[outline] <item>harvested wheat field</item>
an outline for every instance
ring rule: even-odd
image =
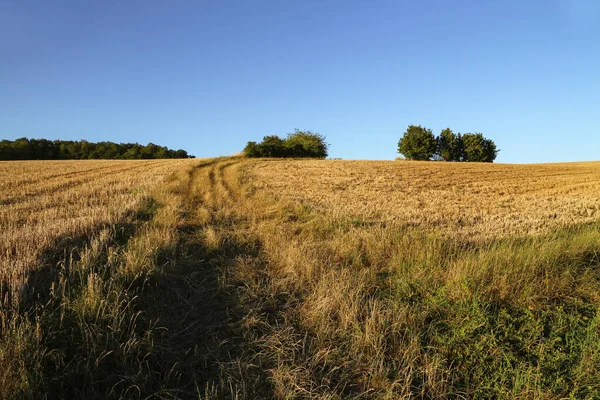
[[[22,286],[30,274],[65,254],[49,254],[53,248],[61,248],[61,242],[87,239],[109,225],[117,223],[147,200],[150,188],[178,169],[191,162],[187,160],[167,161],[163,160],[135,161],[91,161],[46,161],[4,162],[0,171],[0,281],[4,285],[2,293],[7,301],[6,294],[20,294]]]
[[[0,294],[0,398],[13,399],[230,399],[523,399],[600,398],[600,163],[509,165],[412,162],[296,160],[254,160],[234,157],[202,160],[22,162],[0,163]]]
[[[464,238],[485,238],[546,233],[561,227],[600,220],[600,163],[578,163],[523,165],[381,161],[270,161],[255,164],[252,169],[256,188],[267,190],[284,198],[307,202],[333,217],[345,216],[366,222],[397,224],[437,233],[457,235]]]

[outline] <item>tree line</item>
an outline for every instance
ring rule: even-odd
[[[24,137],[13,141],[5,140],[0,141],[0,160],[50,160],[83,159],[151,159],[174,158],[194,158],[184,150],[174,150],[151,143],[144,145],[136,143],[117,143],[105,141],[95,143],[84,140],[78,141],[71,141],[39,139],[29,139]]]
[[[243,152],[245,156],[250,157],[281,158],[326,158],[328,154],[328,146],[323,135],[309,131],[305,131],[296,129],[294,133],[288,133],[286,138],[283,139],[276,135],[266,136],[263,138],[262,142],[258,143],[253,141],[248,142]]]
[[[493,141],[484,137],[482,133],[474,133],[456,134],[449,128],[444,129],[436,138],[431,130],[420,126],[410,125],[398,143],[398,152],[410,160],[437,160],[467,162],[494,162],[499,151]]]

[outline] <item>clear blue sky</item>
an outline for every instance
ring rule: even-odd
[[[298,127],[323,133],[331,144],[330,156],[348,159],[391,159],[396,156],[397,142],[408,124],[422,124],[437,132],[448,126],[456,132],[482,132],[502,149],[498,162],[532,162],[600,159],[600,0],[428,0],[418,1],[384,0],[122,1],[0,0],[0,138],[23,137],[150,142],[188,150],[197,156],[227,155],[240,151],[248,140],[259,140],[266,134],[284,134]]]

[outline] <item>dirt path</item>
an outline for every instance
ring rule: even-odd
[[[188,192],[184,194],[183,223],[180,230],[181,255],[173,267],[168,267],[153,283],[139,303],[149,323],[156,321],[156,330],[154,362],[159,363],[152,369],[170,372],[161,378],[171,387],[165,387],[165,391],[180,398],[272,398],[271,394],[264,390],[269,387],[265,373],[261,366],[252,364],[253,354],[260,350],[253,347],[253,332],[244,328],[247,306],[243,288],[229,281],[229,270],[241,263],[260,264],[260,242],[249,233],[249,221],[236,209],[236,182],[228,181],[226,175],[230,169],[240,165],[238,160],[213,162],[194,169],[189,175]]]

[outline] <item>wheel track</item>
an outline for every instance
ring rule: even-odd
[[[266,372],[257,366],[248,355],[259,351],[251,334],[245,330],[243,322],[248,310],[241,306],[240,289],[244,285],[233,278],[240,259],[247,260],[257,260],[260,253],[260,245],[252,238],[239,234],[239,230],[246,230],[248,223],[236,209],[236,203],[244,200],[235,196],[232,188],[227,182],[227,170],[238,164],[238,160],[217,160],[213,162],[199,165],[189,173],[184,202],[185,207],[179,241],[186,254],[177,266],[161,276],[160,285],[157,290],[164,301],[157,304],[155,300],[158,296],[149,294],[149,298],[157,308],[149,311],[151,318],[158,318],[161,330],[170,334],[157,338],[158,347],[168,348],[181,363],[176,368],[181,375],[181,382],[187,382],[178,388],[183,393],[190,393],[192,382],[198,389],[211,388],[210,392],[218,398],[273,398]],[[208,238],[203,234],[210,230],[218,239]],[[168,362],[163,365],[163,370],[172,369]],[[253,377],[251,385],[245,380],[249,376]]]
[[[208,165],[205,173],[206,175],[206,180],[209,186],[208,190],[204,193],[205,203],[211,207],[215,211],[218,206],[223,204],[232,205],[237,200],[233,190],[229,185],[226,180],[224,171],[229,168],[240,163],[237,159],[233,161],[216,161],[215,163]]]
[[[227,199],[232,202],[236,200],[238,196],[234,192],[233,188],[229,184],[225,175],[225,171],[230,169],[235,166],[239,165],[241,163],[238,161],[234,161],[222,164],[218,168],[219,181],[223,189],[226,194]]]

